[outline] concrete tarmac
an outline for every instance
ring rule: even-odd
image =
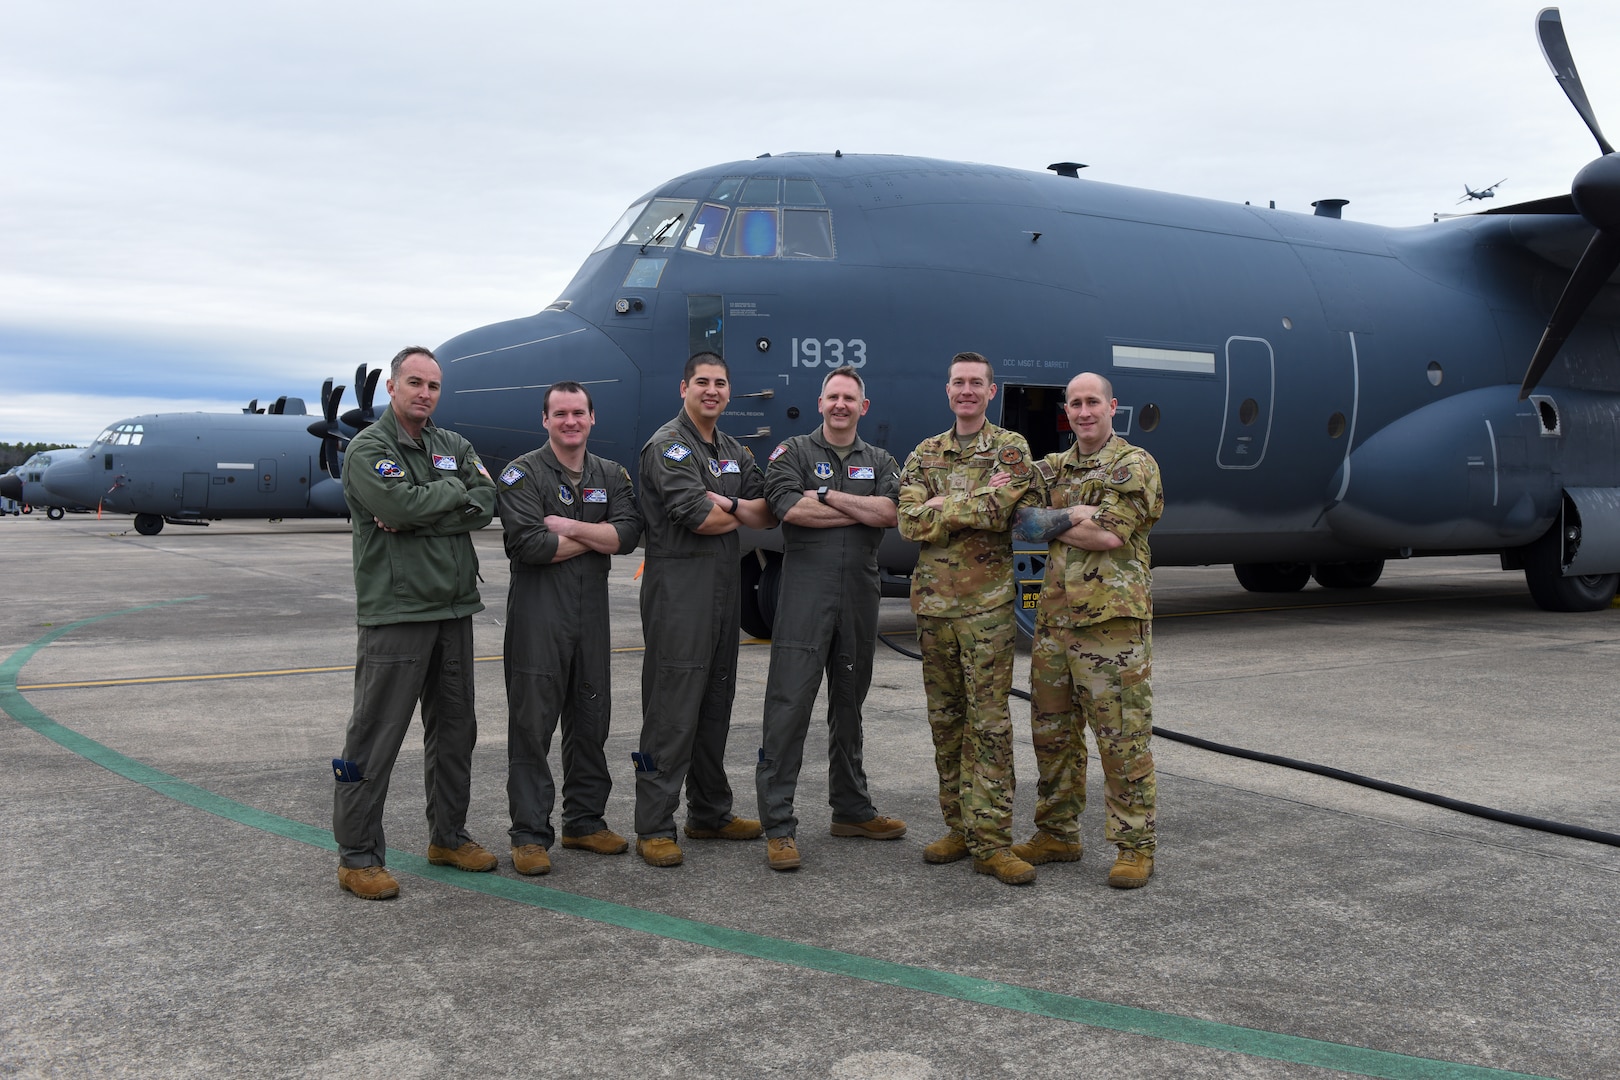
[[[138,536],[127,518],[0,519],[0,1058],[0,1074],[30,1077],[176,1076],[1041,1078],[1614,1076],[1620,1069],[1620,848],[1482,819],[1321,777],[1158,739],[1161,845],[1155,878],[1141,891],[1108,889],[1099,791],[1084,818],[1085,859],[1041,868],[1035,885],[1010,888],[959,864],[925,865],[920,849],[942,832],[918,663],[881,646],[867,711],[866,764],[878,810],[911,823],[905,838],[887,843],[828,836],[823,737],[812,728],[798,800],[803,869],[771,873],[762,842],[685,841],[686,864],[672,870],[555,847],[549,877],[520,878],[507,859],[506,730],[500,655],[507,571],[497,527],[477,534],[489,609],[477,616],[479,737],[469,830],[503,860],[493,875],[427,866],[419,727],[413,726],[391,786],[386,825],[401,897],[369,904],[338,890],[330,835],[331,775],[350,705],[355,635],[347,526],[341,522],[229,523]],[[1373,591],[1245,594],[1226,567],[1157,570],[1155,722],[1165,729],[1320,763],[1506,810],[1620,832],[1620,742],[1615,727],[1620,611],[1549,615],[1491,558],[1394,563]],[[635,556],[615,566],[611,827],[631,832],[641,662]],[[744,642],[728,760],[739,815],[754,817],[753,772],[769,646]],[[1024,702],[1015,700],[1018,838],[1030,832],[1035,777]],[[914,648],[906,603],[884,601],[883,630]]]

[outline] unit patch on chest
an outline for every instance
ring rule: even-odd
[[[833,468],[829,462],[819,461],[814,464],[814,474],[817,478],[822,480],[831,479],[833,475]]]
[[[853,480],[875,480],[875,469],[871,466],[862,466],[850,465],[848,468],[848,479]]]
[[[437,470],[454,472],[458,470],[457,458],[453,455],[432,454],[432,467]]]
[[[606,489],[596,488],[583,488],[583,501],[586,503],[600,503],[604,504],[608,502],[608,498]]]

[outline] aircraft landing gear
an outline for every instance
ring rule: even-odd
[[[1248,592],[1279,593],[1296,592],[1304,588],[1311,576],[1312,566],[1306,563],[1281,562],[1273,563],[1234,564],[1233,568],[1238,581]]]
[[[135,515],[134,525],[137,532],[142,535],[149,536],[154,536],[162,531],[165,521],[161,515],[145,513]]]
[[[1556,523],[1541,538],[1524,548],[1523,568],[1527,586],[1537,606],[1547,611],[1578,612],[1601,610],[1610,606],[1620,585],[1620,574],[1564,576],[1563,571],[1566,540],[1572,557],[1580,542],[1580,525],[1566,516],[1562,523]]]
[[[1311,575],[1320,587],[1331,589],[1363,589],[1372,587],[1380,578],[1385,565],[1383,559],[1361,562],[1313,564]]]
[[[757,549],[743,557],[741,563],[740,613],[742,630],[753,638],[770,639],[780,594],[782,558],[781,553]]]
[[[64,518],[65,514],[64,508],[57,506],[52,506],[47,508],[47,516],[49,520],[60,520]]]

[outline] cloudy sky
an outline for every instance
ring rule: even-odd
[[[545,307],[628,204],[666,179],[705,165],[794,150],[896,153],[1029,167],[1064,159],[1088,162],[1087,179],[1308,211],[1313,198],[1348,198],[1347,218],[1410,227],[1454,209],[1462,187],[1507,179],[1498,202],[1558,195],[1597,148],[1552,78],[1533,38],[1535,4],[1367,2],[1354,6],[1260,0],[1139,3],[842,2],[815,5],[561,4],[517,0],[204,3],[199,0],[5,0],[0,5],[0,231],[0,441],[83,441],[120,416],[165,409],[239,409],[250,397],[319,396],[320,380],[384,361],[405,343],[436,345],[460,331]],[[1596,112],[1620,139],[1620,6],[1592,0],[1562,4],[1565,26]]]

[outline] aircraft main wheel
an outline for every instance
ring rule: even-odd
[[[1317,564],[1312,567],[1311,575],[1320,587],[1331,589],[1363,589],[1372,587],[1380,578],[1385,564],[1382,559],[1362,562]]]
[[[61,520],[65,515],[65,511],[62,507],[56,506],[52,506],[47,509],[47,517],[51,520]]]
[[[1555,524],[1548,532],[1525,549],[1524,568],[1526,583],[1534,601],[1543,610],[1561,612],[1580,612],[1601,610],[1610,606],[1620,585],[1620,574],[1566,576],[1562,575],[1563,551],[1562,526]]]
[[[753,638],[770,640],[780,594],[782,555],[776,552],[757,550],[743,556],[741,568],[740,611],[742,629]]]
[[[142,535],[153,536],[161,532],[165,522],[161,515],[146,513],[135,515],[134,524],[136,531]]]
[[[1233,568],[1238,581],[1247,591],[1267,593],[1297,592],[1305,587],[1311,576],[1311,565],[1306,563],[1282,562],[1276,563],[1235,564]]]

